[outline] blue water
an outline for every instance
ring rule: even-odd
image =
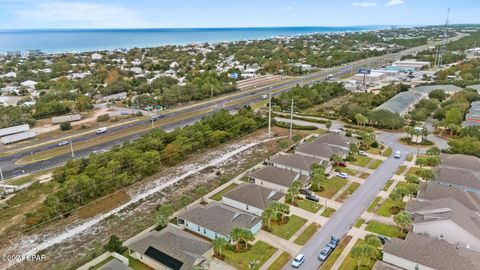
[[[276,36],[290,36],[315,33],[346,32],[373,30],[387,27],[375,26],[357,26],[353,27],[286,27],[264,28],[226,28],[170,29],[95,29],[81,30],[77,29],[55,30],[0,30],[0,52],[15,51],[22,51],[38,49],[46,53],[76,52],[105,50],[110,50],[119,48],[152,47],[164,45],[182,45],[191,43],[233,41],[270,38]]]

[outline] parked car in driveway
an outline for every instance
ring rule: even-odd
[[[300,194],[307,195],[312,194],[312,191],[308,189],[303,188],[302,187],[299,191]]]
[[[333,250],[333,249],[328,246],[325,246],[325,247],[318,256],[318,259],[323,262],[324,261],[327,259]]]
[[[293,267],[298,268],[305,262],[305,256],[301,253],[297,255],[293,260],[291,264]]]
[[[71,142],[67,141],[63,141],[59,143],[58,142],[58,146],[64,146],[69,144]]]
[[[341,178],[348,179],[349,177],[350,176],[346,173],[341,172],[337,173],[337,176]]]
[[[367,153],[364,151],[359,151],[359,155],[363,156],[367,156]]]
[[[320,198],[317,196],[313,194],[308,194],[304,197],[308,200],[310,200],[315,202],[319,202]]]
[[[339,244],[340,240],[337,238],[333,236],[331,236],[330,242],[326,245],[333,249],[335,249]]]
[[[336,166],[343,167],[347,167],[347,166],[346,162],[340,162],[336,164],[338,165]]]

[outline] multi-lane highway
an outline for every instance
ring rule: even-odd
[[[413,54],[418,51],[426,49],[436,44],[430,44],[409,49],[396,53],[361,60],[344,65],[322,70],[321,71],[297,77],[267,86],[252,90],[244,91],[220,97],[181,108],[176,109],[166,113],[163,119],[168,119],[169,124],[159,125],[155,128],[161,128],[165,130],[170,130],[194,123],[207,114],[224,108],[228,110],[232,110],[249,104],[261,101],[263,95],[271,92],[274,96],[290,90],[293,87],[299,84],[311,84],[325,80],[328,75],[340,76],[354,72],[358,69],[364,67],[373,68],[399,59],[405,55]],[[25,164],[16,164],[16,161],[29,155],[48,150],[58,147],[57,142],[64,140],[60,138],[54,141],[24,148],[15,150],[14,154],[0,157],[0,166],[6,179],[21,175],[51,168],[62,164],[72,158],[70,153],[66,153],[54,156],[51,158]],[[75,158],[86,156],[95,151],[99,151],[110,148],[115,145],[122,144],[123,142],[135,139],[149,131],[138,127],[148,125],[150,120],[141,120],[126,125],[109,128],[108,132],[104,134],[98,135],[93,132],[70,138],[74,146],[78,143],[86,142],[94,140],[102,136],[111,136],[116,133],[130,129],[134,130],[139,128],[139,132],[130,132],[127,136],[117,139],[97,144],[75,151]],[[455,39],[460,38],[465,35],[459,35]]]

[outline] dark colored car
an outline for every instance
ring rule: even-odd
[[[319,197],[313,194],[308,194],[304,197],[308,200],[310,200],[315,202],[319,202],[320,198],[319,200]]]
[[[337,238],[333,236],[331,236],[330,242],[326,245],[332,248],[333,249],[335,249],[339,244],[340,240]]]
[[[299,190],[299,193],[305,195],[313,194],[312,193],[312,191],[308,189],[303,188]]]
[[[381,235],[378,236],[378,237],[382,243],[383,244],[384,244],[391,241],[391,239],[385,236]]]
[[[344,162],[340,162],[336,164],[339,166],[342,167],[347,167],[347,164]]]

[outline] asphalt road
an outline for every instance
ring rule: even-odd
[[[226,107],[227,110],[233,110],[258,101],[262,100],[262,95],[267,94],[271,91],[278,95],[289,90],[293,87],[299,84],[313,84],[325,80],[328,75],[342,76],[363,67],[376,67],[401,58],[402,56],[414,53],[432,46],[431,44],[409,49],[396,53],[365,59],[350,63],[347,65],[335,67],[302,76],[270,86],[261,87],[257,89],[237,93],[207,101],[183,108],[180,108],[172,112],[165,114],[164,118],[173,118],[181,114],[193,112],[211,107],[216,111],[222,109],[226,101],[229,103],[239,101],[234,106]],[[8,156],[0,157],[0,166],[6,179],[21,175],[51,168],[62,164],[72,157],[70,154],[66,154],[53,157],[50,159],[24,165],[16,165],[15,161],[25,156],[57,147],[58,141],[19,151],[14,154]],[[123,143],[125,141],[133,140],[148,132],[144,131],[133,135],[127,136],[121,139],[101,144],[75,152],[75,157],[79,157],[88,156],[91,152],[104,150]],[[150,120],[143,120],[127,125],[110,128],[106,134],[98,135],[94,133],[84,135],[70,139],[75,147],[76,142],[93,140],[100,136],[104,136],[127,129],[133,129],[138,126],[148,124]],[[157,127],[165,130],[169,130],[191,124],[201,119],[206,114],[198,114],[188,119],[177,121],[167,125]]]

